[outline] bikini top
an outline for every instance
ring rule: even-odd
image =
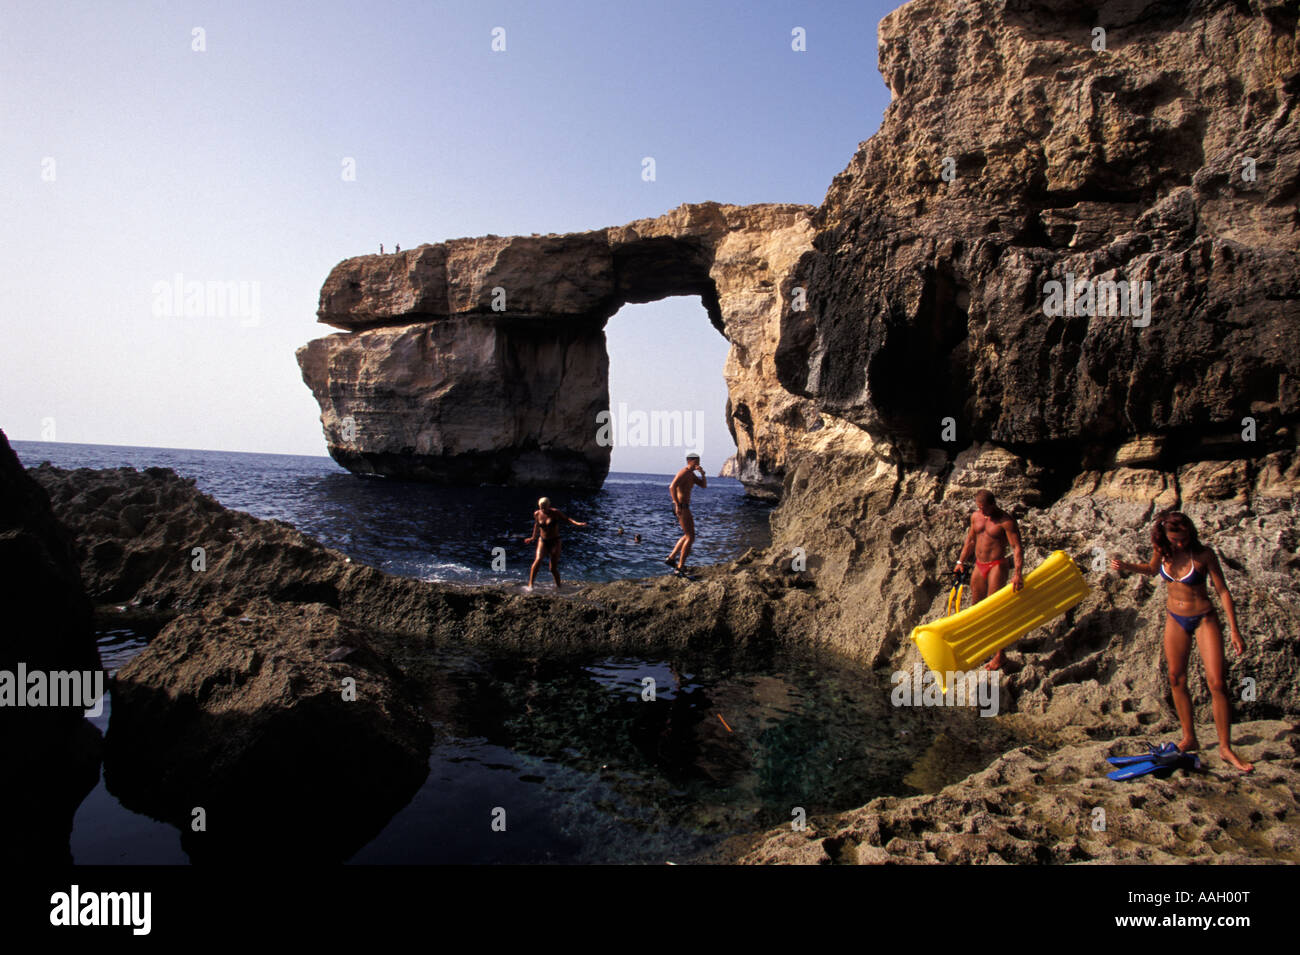
[[[1192,562],[1192,566],[1188,573],[1182,578],[1174,578],[1168,574],[1162,561],[1159,568],[1159,573],[1166,581],[1177,582],[1187,585],[1192,586],[1198,585],[1204,581],[1206,577],[1206,573],[1198,569],[1194,561]]]

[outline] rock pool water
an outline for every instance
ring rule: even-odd
[[[796,808],[811,816],[860,806],[874,796],[932,791],[978,770],[1015,743],[1006,727],[969,709],[893,707],[888,681],[832,659],[782,653],[756,664],[721,666],[706,659],[652,660],[594,655],[562,659],[494,655],[468,649],[410,650],[400,662],[427,690],[426,714],[437,731],[428,777],[407,805],[348,861],[356,863],[686,863],[716,848],[724,839],[790,823]],[[76,813],[71,847],[77,863],[186,863],[177,829],[125,809],[101,782]],[[98,635],[104,665],[114,671],[145,644],[145,636],[118,627]],[[107,730],[112,700],[95,724]]]

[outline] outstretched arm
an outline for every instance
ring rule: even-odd
[[[1216,554],[1211,550],[1207,549],[1209,554],[1208,565],[1209,574],[1215,590],[1223,604],[1229,625],[1231,642],[1239,655],[1244,652],[1244,641],[1239,631],[1233,601],[1225,580],[1221,566]]]
[[[1138,573],[1148,576],[1153,576],[1157,573],[1159,565],[1159,555],[1156,551],[1148,563],[1144,564],[1130,563],[1113,556],[1110,561],[1111,569],[1124,573]]]
[[[586,522],[579,522],[572,519],[562,512],[557,511],[559,514],[559,516],[571,524],[575,526],[586,526]]]

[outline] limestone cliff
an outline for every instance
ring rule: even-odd
[[[297,352],[303,378],[317,397],[330,455],[351,470],[441,482],[599,486],[608,470],[610,444],[601,440],[599,413],[610,408],[604,324],[625,304],[647,302],[673,295],[699,295],[713,325],[732,343],[724,371],[728,387],[727,423],[736,441],[740,477],[754,493],[776,495],[787,459],[805,432],[822,421],[809,402],[779,387],[773,362],[790,270],[811,245],[810,207],[772,204],[743,207],[704,203],[682,206],[663,216],[590,232],[558,235],[456,239],[391,255],[359,256],[336,265],[321,290],[319,320],[347,331],[313,341]],[[697,409],[665,408],[642,410],[691,413]]]
[[[801,261],[794,280],[808,289],[808,309],[785,311],[777,364],[783,385],[896,445],[909,465],[925,464],[928,449],[955,450],[983,440],[1012,446],[1065,470],[1105,467],[1134,435],[1157,435],[1165,461],[1261,456],[1290,444],[1288,429],[1300,414],[1300,235],[1296,204],[1300,173],[1295,2],[1110,3],[1082,5],[1064,0],[988,3],[912,0],[880,22],[879,67],[894,97],[879,130],[835,179],[815,218],[815,249]],[[1246,417],[1254,420],[1254,442],[1241,440]]]
[[[1184,504],[1235,562],[1233,578],[1272,642],[1293,629],[1297,616],[1284,576],[1295,571],[1296,424],[1300,416],[1300,151],[1297,3],[1104,4],[1092,11],[1062,0],[994,4],[912,0],[880,24],[880,68],[894,96],[880,128],[834,181],[814,220],[818,232],[792,279],[807,289],[808,309],[784,311],[776,362],[782,383],[858,430],[857,442],[806,460],[787,474],[785,504],[773,521],[778,554],[804,547],[821,589],[835,595],[812,628],[824,638],[880,662],[893,657],[938,590],[935,574],[955,557],[973,490],[987,484],[1028,519],[1035,558],[1061,546],[1091,565],[1095,549],[1141,551],[1153,507]],[[1084,296],[1087,282],[1130,280],[1151,302],[1150,315],[1109,314]],[[1052,281],[1071,291],[1071,308],[1052,308]],[[1087,655],[1082,648],[1053,657],[1059,667]],[[1070,678],[1035,674],[1058,687]]]
[[[1162,648],[1164,588],[1109,572],[1107,557],[1149,558],[1148,528],[1157,507],[1187,510],[1223,562],[1248,648],[1241,658],[1229,651],[1227,681],[1236,721],[1295,715],[1297,601],[1300,382],[1300,64],[1297,2],[1079,3],[1055,0],[994,3],[912,0],[880,22],[879,67],[894,97],[880,128],[835,180],[814,219],[814,246],[791,278],[808,292],[808,309],[784,311],[776,364],[782,385],[861,432],[833,455],[807,456],[788,471],[770,561],[788,567],[796,547],[806,556],[810,600],[799,620],[811,642],[832,644],[879,666],[905,667],[917,658],[906,636],[917,622],[943,613],[941,574],[956,556],[975,488],[989,486],[1020,518],[1028,568],[1057,548],[1073,555],[1094,591],[1066,617],[1018,642],[1009,653],[1002,699],[1024,721],[1076,744],[1053,758],[1092,774],[1101,756],[1086,738],[1176,730]],[[1031,787],[1046,795],[1036,804],[1014,791],[1000,767],[942,793],[845,814],[799,839],[775,830],[748,861],[1056,861],[1177,858],[1182,827],[1143,831],[1136,816],[1110,839],[1091,839],[1083,813],[1094,788],[1034,767]],[[1202,740],[1213,739],[1203,668],[1194,652],[1189,678]],[[1289,779],[1294,757],[1283,726],[1263,779]],[[1248,818],[1222,821],[1224,832],[1245,842],[1259,837]],[[1295,858],[1295,827],[1273,831],[1280,858]],[[1222,836],[1194,808],[1188,819],[1209,842]],[[1237,798],[1220,777],[1208,790],[1228,804]],[[1235,733],[1244,746],[1260,741],[1257,723]],[[904,817],[918,840],[889,828]],[[1217,859],[1229,838],[1202,855]]]
[[[486,381],[515,322],[590,328],[589,353],[603,354],[598,327],[619,305],[678,292],[697,293],[732,345],[727,371],[742,480],[752,489],[782,488],[766,568],[793,574],[792,556],[807,560],[796,586],[770,611],[774,627],[880,666],[910,658],[909,630],[941,603],[939,575],[957,554],[974,489],[988,485],[1023,519],[1028,566],[1060,547],[1089,569],[1095,594],[1052,629],[1021,644],[1010,656],[1016,696],[1042,715],[1127,727],[1168,704],[1159,670],[1158,590],[1107,574],[1104,556],[1142,554],[1155,507],[1184,506],[1225,560],[1232,589],[1253,636],[1252,675],[1273,682],[1264,715],[1288,713],[1298,608],[1289,581],[1296,571],[1300,355],[1300,132],[1296,2],[1203,0],[1190,6],[1137,2],[1082,9],[1064,0],[1021,0],[998,4],[912,0],[880,23],[880,68],[894,96],[880,128],[833,182],[822,207],[694,205],[617,229],[566,236],[467,240],[340,264],[322,290],[321,319],[354,330],[310,344],[300,354],[305,377],[320,396],[332,453],[355,466],[405,473],[478,450],[444,443],[437,416],[446,379],[421,391],[403,384],[428,372],[390,342],[454,323],[505,330],[480,332]],[[605,458],[581,429],[596,399],[552,436],[541,461],[555,462],[564,439],[595,480]],[[526,479],[522,430],[493,446]],[[1122,713],[1102,710],[1109,687],[1122,684],[1133,705]],[[367,435],[347,447],[335,437],[345,414]],[[495,286],[509,290],[507,316],[490,318]]]

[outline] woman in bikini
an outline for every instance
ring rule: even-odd
[[[1193,636],[1196,640],[1205,669],[1222,758],[1245,773],[1254,767],[1237,756],[1230,747],[1230,705],[1225,688],[1225,664],[1222,632],[1217,613],[1209,599],[1205,580],[1211,580],[1227,614],[1232,644],[1238,655],[1244,653],[1244,642],[1239,632],[1233,604],[1217,555],[1199,541],[1193,522],[1179,511],[1165,510],[1157,515],[1151,534],[1154,553],[1148,564],[1133,564],[1112,557],[1110,564],[1112,570],[1162,576],[1168,583],[1164,641],[1173,698],[1184,736],[1177,748],[1185,752],[1197,750],[1192,704],[1187,688],[1187,670]]]
[[[524,539],[525,543],[531,543],[534,539],[538,540],[535,560],[531,567],[527,589],[532,590],[536,573],[545,558],[549,557],[549,565],[558,591],[562,587],[558,566],[561,547],[559,532],[559,521],[566,521],[574,526],[583,527],[587,523],[574,521],[552,506],[549,498],[544,497],[538,500],[538,509],[534,514],[534,526],[532,535]]]

